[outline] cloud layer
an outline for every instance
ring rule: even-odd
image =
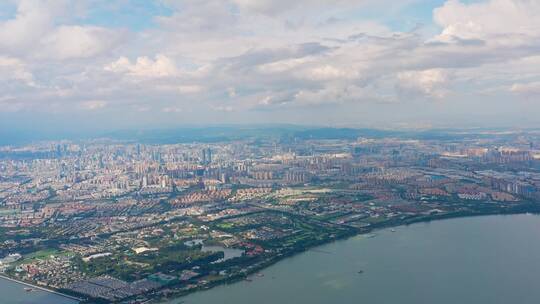
[[[433,6],[431,19],[424,20],[405,13],[413,7],[429,7],[434,1],[408,0],[396,5],[395,1],[320,1],[316,0],[286,1],[249,0],[163,1],[166,13],[156,13],[143,29],[100,22],[93,12],[107,12],[116,2],[86,1],[19,0],[13,2],[13,14],[0,19],[0,116],[18,113],[26,117],[45,117],[58,114],[89,113],[88,119],[113,117],[121,112],[123,118],[108,121],[113,127],[139,121],[158,126],[162,123],[281,122],[325,124],[391,125],[437,123],[450,124],[485,117],[484,111],[490,111],[490,120],[480,121],[487,125],[498,115],[519,119],[520,115],[540,115],[540,107],[533,102],[540,94],[540,3],[532,0],[487,0],[471,3],[460,0],[443,1]],[[126,1],[124,5],[140,5]]]

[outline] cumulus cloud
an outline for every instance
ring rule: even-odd
[[[35,86],[33,74],[29,70],[25,63],[20,60],[16,58],[5,57],[0,55],[0,79],[5,81],[10,80],[15,80],[20,81],[24,83],[29,86]]]
[[[111,72],[122,73],[133,76],[144,77],[168,77],[176,75],[178,71],[173,60],[166,56],[161,54],[157,54],[154,59],[144,56],[138,57],[133,64],[127,57],[122,57],[106,66],[104,69]]]
[[[61,60],[77,58],[86,58],[98,55],[108,51],[121,40],[122,32],[95,26],[67,25],[58,24],[57,21],[74,9],[74,5],[68,1],[26,0],[20,0],[18,4],[16,15],[11,19],[0,22],[0,50],[12,54],[36,57],[43,59]]]
[[[142,115],[152,110],[159,122],[159,115],[197,120],[224,112],[241,120],[257,115],[267,115],[266,119],[281,119],[284,115],[304,110],[318,112],[311,117],[324,117],[330,109],[341,109],[346,115],[358,109],[391,105],[415,113],[408,103],[414,102],[441,105],[444,101],[455,106],[457,97],[481,103],[480,92],[501,92],[513,98],[538,94],[540,60],[534,59],[540,49],[540,2],[528,0],[486,0],[478,1],[448,0],[433,11],[433,20],[423,20],[424,26],[414,26],[417,20],[388,12],[417,1],[363,0],[359,1],[347,0],[330,1],[314,0],[286,1],[253,0],[162,1],[171,11],[165,15],[152,17],[150,27],[141,29],[119,29],[101,25],[82,13],[72,18],[70,11],[73,1],[23,0],[17,2],[16,14],[0,22],[0,92],[5,99],[0,106],[16,110],[44,111],[54,103],[57,110],[96,110],[100,113],[120,109]],[[369,12],[377,12],[372,19],[364,17]],[[83,1],[89,7],[99,4]],[[400,23],[414,25],[397,28]]]
[[[39,40],[47,31],[52,25],[52,23],[57,7],[47,4],[53,4],[37,1],[21,1],[18,6],[16,16],[12,19],[6,21],[0,22],[0,46],[3,49],[17,49],[27,47]]]
[[[302,66],[311,61],[311,62],[316,61],[316,58],[303,57],[303,58],[286,59],[272,62],[263,64],[258,66],[257,69],[263,73],[280,73],[284,72],[289,71],[300,66]]]
[[[448,73],[439,69],[431,69],[433,70],[415,71],[409,71],[399,72],[397,76],[399,81],[398,86],[402,89],[422,94],[423,96],[436,98],[439,99],[444,98],[447,94],[446,88],[444,87],[448,80]]]
[[[457,37],[466,39],[477,38],[486,38],[496,36],[501,38],[508,34],[521,35],[538,35],[538,28],[540,28],[540,20],[537,18],[540,13],[540,2],[528,0],[491,0],[467,4],[459,0],[449,0],[442,7],[438,8],[434,11],[434,21],[444,29],[439,37],[445,38],[452,37]]]
[[[36,55],[38,57],[48,57],[58,59],[86,58],[95,56],[108,51],[114,46],[116,42],[120,40],[121,33],[115,31],[93,26],[60,26],[45,36],[40,41],[43,46],[43,52]]]
[[[306,90],[302,90],[294,95],[294,99],[299,103],[308,105],[335,104],[343,102],[354,101],[360,101],[364,99],[366,95],[362,88],[355,86],[331,86],[318,90],[314,90],[310,91]]]
[[[359,77],[359,73],[354,70],[349,70],[331,65],[327,64],[311,68],[308,72],[310,78],[317,80],[329,80],[349,78],[353,79]]]

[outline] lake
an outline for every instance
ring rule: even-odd
[[[395,228],[396,232],[385,230],[376,232],[376,237],[370,238],[359,236],[329,244],[284,260],[262,271],[263,277],[254,276],[252,282],[245,281],[226,286],[222,286],[174,300],[168,303],[203,304],[211,303],[258,304],[292,303],[299,304],[356,303],[384,304],[389,303],[412,304],[430,303],[445,304],[463,303],[478,304],[527,304],[540,303],[540,288],[536,288],[540,279],[540,217],[536,215],[513,215],[464,218],[431,222]]]
[[[204,245],[203,247],[202,245],[201,251],[206,252],[222,252],[224,253],[224,257],[212,263],[218,263],[232,259],[237,257],[241,257],[244,252],[244,250],[236,249],[232,248],[228,248],[221,246],[208,246]]]
[[[40,290],[34,290],[30,292],[25,291],[26,286],[22,284],[7,280],[3,278],[0,278],[0,303],[5,304],[75,304],[79,302],[77,301],[44,291]]]
[[[535,287],[540,280],[540,215],[512,215],[465,218],[431,222],[395,228],[396,232],[388,230],[377,231],[374,238],[359,236],[329,244],[284,260],[262,271],[263,277],[254,276],[252,282],[245,281],[226,286],[221,286],[174,300],[168,303],[203,304],[211,303],[258,304],[292,303],[299,304],[355,303],[384,304],[388,303],[415,304],[429,303],[446,304],[462,303],[467,304],[532,304],[540,303],[540,289]],[[25,292],[23,285],[0,279],[1,304],[75,304],[75,301],[42,291]]]

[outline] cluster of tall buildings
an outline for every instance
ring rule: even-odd
[[[201,158],[201,163],[204,165],[208,165],[212,163],[212,150],[209,148],[204,148],[201,153],[202,157]]]

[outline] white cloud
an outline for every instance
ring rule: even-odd
[[[156,55],[154,60],[146,56],[138,57],[133,64],[127,57],[122,57],[106,66],[104,70],[119,73],[124,73],[132,76],[143,77],[168,77],[177,75],[178,71],[173,60],[166,56],[161,54]]]
[[[17,10],[16,16],[12,19],[0,23],[0,47],[4,49],[17,49],[27,47],[39,40],[47,31],[52,25],[54,15],[54,10],[42,1],[20,1]]]
[[[226,89],[227,93],[230,99],[231,98],[235,98],[237,95],[236,89],[234,87],[230,87]]]
[[[464,3],[459,0],[449,0],[442,7],[438,8],[434,11],[434,19],[437,24],[443,27],[442,38],[457,37],[465,39],[484,38],[499,36],[499,38],[504,38],[502,36],[510,34],[537,36],[540,25],[540,2],[528,0],[490,0],[482,2],[475,2],[468,4]]]
[[[183,94],[188,94],[199,93],[203,91],[204,89],[204,87],[197,85],[182,85],[178,87],[179,92]]]
[[[172,106],[174,107],[164,107],[162,110],[162,112],[169,113],[179,113],[183,112],[183,109],[180,107],[176,107]]]
[[[212,106],[212,110],[220,112],[233,112],[234,110],[235,109],[231,106]]]
[[[397,76],[400,88],[423,94],[425,96],[435,98],[443,98],[447,96],[447,91],[444,87],[448,80],[447,72],[437,69],[431,69],[433,70],[399,72]]]
[[[0,55],[0,79],[7,80],[16,80],[21,81],[30,86],[35,86],[33,74],[29,71],[25,63],[20,60],[15,58],[5,57]]]
[[[381,0],[377,1],[373,0],[335,0],[331,1],[325,0],[298,0],[294,1],[284,0],[232,0],[242,11],[262,14],[271,16],[281,14],[293,10],[302,10],[305,12],[321,11],[347,8],[378,4],[386,0]],[[402,0],[404,3],[409,1]]]
[[[120,40],[120,34],[115,31],[105,29],[100,27],[88,26],[60,26],[40,40],[44,48],[44,52],[36,55],[38,57],[44,56],[57,59],[86,58],[95,56],[108,51]]]
[[[64,0],[21,0],[14,18],[0,22],[0,93],[11,98],[2,101],[2,107],[35,111],[45,111],[55,105],[55,111],[103,109],[97,113],[108,113],[119,109],[137,116],[149,111],[156,114],[156,124],[163,117],[176,117],[163,114],[190,111],[189,119],[200,121],[224,111],[240,120],[258,120],[257,115],[263,115],[268,120],[302,116],[300,111],[314,111],[313,119],[341,120],[338,116],[326,117],[330,109],[339,109],[354,119],[354,111],[389,106],[400,107],[406,112],[422,112],[426,104],[443,107],[442,103],[426,103],[433,99],[456,105],[458,97],[481,105],[483,92],[504,92],[509,99],[537,95],[537,82],[540,77],[540,60],[534,57],[540,49],[540,2],[528,0],[484,0],[480,1],[450,0],[433,12],[434,24],[427,24],[425,28],[410,26],[395,30],[396,24],[415,22],[408,14],[395,19],[387,12],[417,0],[342,0],[334,1],[312,0],[286,1],[252,0],[164,1],[173,11],[166,16],[153,16],[153,27],[136,31],[90,25],[95,20],[85,19],[84,14],[73,17],[68,9],[75,2]],[[454,111],[458,115],[471,108],[463,107]],[[373,18],[361,17],[377,11]],[[503,98],[493,93],[490,98]],[[85,2],[90,7],[97,2]]]
[[[315,80],[328,80],[348,78],[355,78],[360,75],[355,71],[348,71],[345,69],[326,64],[327,65],[318,66],[313,68],[309,70],[309,77]]]
[[[22,0],[18,2],[16,15],[11,19],[0,23],[0,52],[4,51],[14,55],[19,55],[44,59],[62,60],[66,59],[85,58],[96,56],[108,51],[120,41],[122,32],[95,26],[73,25],[66,25],[58,24],[58,21],[75,9],[76,4],[61,0]]]
[[[517,83],[512,85],[510,89],[511,92],[517,94],[528,96],[536,96],[536,97],[540,96],[540,82],[531,82],[529,83]]]
[[[278,0],[232,0],[241,9],[245,11],[259,13],[267,15],[273,15],[285,12],[286,11],[300,7],[306,7],[306,5],[318,5],[324,4],[325,1],[301,0],[294,1]]]
[[[304,65],[309,62],[317,61],[317,58],[307,56],[309,57],[296,58],[281,60],[268,63],[258,66],[258,70],[264,73],[278,73],[285,72]]]
[[[89,110],[91,111],[101,109],[106,107],[108,103],[106,101],[100,100],[89,100],[81,103],[81,108],[85,110]]]

